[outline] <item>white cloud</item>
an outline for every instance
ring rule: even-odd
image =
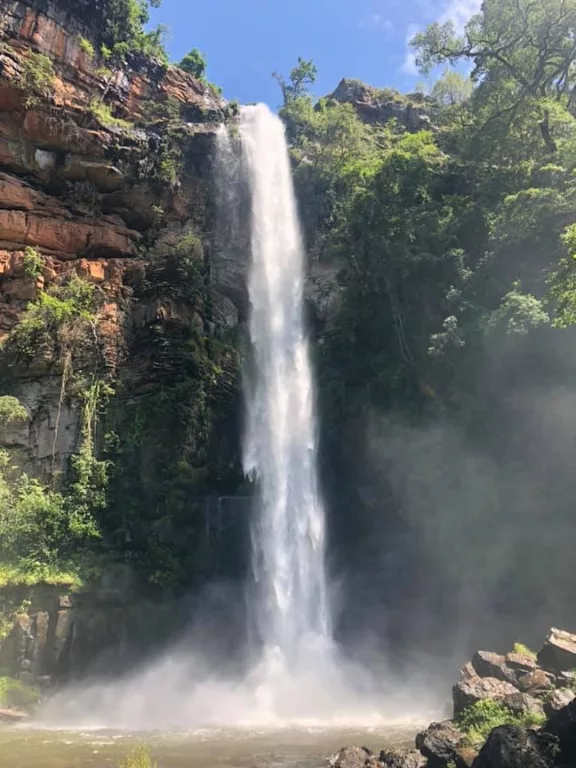
[[[379,13],[372,13],[361,21],[359,25],[360,29],[367,29],[380,31],[389,34],[394,31],[394,25],[391,19],[387,18]]]
[[[442,24],[448,21],[453,21],[457,29],[461,31],[472,16],[480,12],[482,0],[449,0],[447,5],[436,21]]]
[[[443,24],[449,21],[453,21],[457,31],[461,32],[470,18],[481,10],[482,0],[448,0],[442,4],[442,8],[439,14],[434,18],[430,13],[427,23],[436,22]],[[409,44],[411,40],[423,27],[414,24],[410,24],[407,30],[406,37],[406,52],[404,61],[400,69],[405,73],[414,76],[418,74],[418,69],[416,65],[414,52],[411,50]],[[431,10],[427,2],[426,6]]]
[[[413,38],[422,28],[415,24],[409,24],[406,34],[406,54],[401,69],[403,73],[413,76],[420,74],[416,63],[416,55],[411,49],[409,44]]]

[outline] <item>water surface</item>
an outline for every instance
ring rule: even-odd
[[[115,768],[126,754],[139,745],[147,745],[159,768],[321,768],[327,765],[327,758],[341,747],[347,745],[365,745],[377,751],[386,746],[412,746],[416,727],[386,728],[378,727],[366,729],[291,728],[259,731],[234,729],[196,731],[192,733],[148,732],[128,733],[113,731],[92,731],[74,732],[25,729],[0,729],[0,768]]]

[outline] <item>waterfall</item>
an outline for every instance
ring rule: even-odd
[[[282,122],[264,104],[242,109],[240,132],[243,150],[243,166],[251,196],[251,260],[249,295],[251,308],[250,335],[253,353],[252,369],[246,379],[247,420],[244,444],[244,469],[257,483],[257,506],[252,527],[253,569],[256,586],[254,611],[265,651],[277,655],[289,671],[298,671],[312,648],[325,650],[330,646],[331,626],[326,587],[325,560],[325,516],[318,489],[316,466],[316,432],[313,378],[303,316],[304,254],[286,139]]]

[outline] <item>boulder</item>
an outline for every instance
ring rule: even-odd
[[[534,670],[525,674],[520,676],[518,682],[518,686],[522,692],[536,695],[545,693],[554,687],[554,683],[551,675],[540,669],[534,669]]]
[[[536,658],[533,655],[512,652],[507,654],[505,658],[507,666],[516,672],[523,674],[530,672],[538,668],[538,663]]]
[[[544,712],[542,700],[526,693],[516,692],[505,697],[502,701],[508,708],[520,715],[532,715],[544,718]]]
[[[560,744],[558,739],[553,735],[528,730],[514,726],[500,726],[491,732],[486,743],[473,763],[473,768],[555,768],[560,765],[558,761],[560,757]]]
[[[366,766],[377,766],[377,759],[365,748],[351,746],[343,748],[329,759],[330,768],[366,768]]]
[[[387,768],[424,768],[426,765],[426,760],[420,752],[416,751],[409,751],[393,749],[380,751],[379,763]]]
[[[427,730],[418,734],[416,738],[416,747],[428,761],[427,765],[431,768],[444,768],[447,762],[455,760],[457,749],[461,746],[463,739],[463,735],[454,724],[452,721],[447,720],[442,722],[432,723]]]
[[[559,739],[562,750],[562,755],[567,766],[576,766],[576,698],[565,707],[552,715],[543,729],[547,734],[551,734]]]
[[[478,678],[479,676],[473,666],[471,662],[467,662],[460,671],[461,680],[473,680]]]
[[[556,676],[556,687],[561,688],[576,688],[576,674],[573,670],[569,670],[561,673]]]
[[[493,699],[497,701],[502,701],[508,696],[518,693],[517,688],[510,683],[494,678],[479,678],[475,679],[461,681],[452,688],[454,708],[454,717],[458,716],[463,710],[479,701],[486,699]]]
[[[576,668],[576,635],[560,630],[552,628],[542,648],[538,654],[538,661],[540,666],[544,669],[557,674],[567,670],[571,670]]]
[[[576,697],[576,693],[572,690],[568,688],[564,688],[553,691],[544,703],[544,712],[547,717],[550,718],[556,713],[568,706]]]
[[[21,711],[10,709],[0,709],[0,723],[15,724],[25,720],[30,716],[26,713]]]
[[[507,666],[505,656],[485,651],[479,651],[474,654],[471,663],[473,668],[480,678],[493,678],[516,685],[516,676],[513,670]]]

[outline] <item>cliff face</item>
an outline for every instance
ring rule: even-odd
[[[108,503],[100,521],[105,549],[147,581],[163,588],[201,583],[220,558],[223,574],[240,567],[233,557],[213,550],[212,511],[216,502],[220,521],[221,497],[237,497],[241,480],[237,440],[239,407],[237,327],[245,307],[245,250],[241,241],[232,256],[219,250],[214,199],[214,151],[218,126],[235,112],[211,87],[180,70],[133,52],[120,64],[105,60],[99,52],[106,3],[62,0],[0,1],[0,325],[2,393],[17,396],[29,417],[0,429],[0,443],[23,469],[56,487],[67,475],[70,457],[79,453],[85,435],[87,391],[107,392],[94,407],[100,416],[94,435],[95,452],[109,463]],[[65,629],[57,635],[60,650],[79,640],[59,595],[41,623],[52,625],[65,615]],[[82,308],[76,310],[69,288],[89,292],[93,306],[89,318]],[[22,652],[21,627],[3,651],[13,661]],[[54,301],[65,302],[67,308],[49,316]],[[109,617],[100,625],[103,636],[118,634],[106,627]],[[91,625],[91,647],[99,634]]]

